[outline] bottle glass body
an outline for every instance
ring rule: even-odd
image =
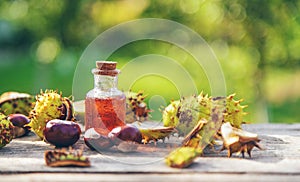
[[[117,89],[117,85],[118,77],[116,76],[102,75],[94,74],[94,88],[87,93],[85,103],[85,130],[93,127],[96,131],[107,132],[111,131],[115,127],[124,125],[125,121],[126,110],[126,98],[124,93]]]

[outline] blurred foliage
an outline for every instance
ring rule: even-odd
[[[61,90],[66,95],[71,95],[73,74],[81,54],[91,41],[104,31],[113,26],[123,22],[139,18],[165,18],[181,23],[191,28],[204,38],[212,48],[219,60],[225,75],[228,93],[236,92],[238,98],[243,98],[248,106],[249,115],[247,119],[251,122],[297,122],[300,98],[300,0],[254,0],[250,1],[242,0],[169,0],[164,1],[154,0],[123,0],[119,1],[65,0],[0,0],[0,93],[13,90],[35,94],[41,89],[50,88]],[[187,68],[192,76],[197,82],[198,89],[210,93],[209,85],[202,70],[194,70],[189,61],[194,59],[178,47],[161,42],[148,40],[136,42],[126,45],[112,55],[110,59],[118,61],[122,65],[138,56],[146,54],[161,54],[172,58]],[[172,98],[177,99],[175,92],[167,92],[163,86],[165,81],[161,81],[157,90],[165,94],[168,99]],[[137,85],[133,85],[133,89],[147,88],[150,82],[146,80],[137,81]],[[150,95],[155,93],[149,89]]]

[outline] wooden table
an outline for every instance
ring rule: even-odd
[[[199,157],[192,166],[186,169],[176,169],[166,166],[163,160],[163,156],[158,153],[152,152],[146,155],[141,155],[138,152],[129,154],[118,154],[118,157],[111,157],[100,154],[85,147],[83,153],[91,159],[92,166],[87,168],[71,167],[65,167],[55,168],[46,166],[43,157],[45,150],[54,149],[50,145],[38,140],[34,134],[23,138],[15,139],[8,145],[0,150],[0,181],[103,181],[164,181],[168,180],[177,181],[296,181],[300,180],[300,124],[254,124],[242,126],[247,131],[257,133],[262,140],[261,143],[266,150],[253,149],[252,158],[248,158],[248,156],[244,159],[240,156],[226,157],[226,151],[219,153],[208,153],[203,157]],[[85,146],[82,140],[76,144],[76,147],[81,146]]]

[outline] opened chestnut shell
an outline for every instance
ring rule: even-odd
[[[68,121],[64,120],[55,119],[48,122],[43,132],[44,132],[45,140],[51,144],[55,145],[57,147],[65,147],[70,146],[74,144],[79,140],[81,132],[80,126],[76,123],[72,121]]]

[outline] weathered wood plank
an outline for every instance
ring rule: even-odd
[[[11,174],[1,175],[1,180],[6,182],[25,181],[37,181],[54,182],[52,181],[61,182],[70,181],[75,182],[90,181],[88,182],[101,181],[107,181],[118,182],[122,181],[127,182],[134,182],[149,181],[153,182],[158,181],[185,181],[206,182],[204,181],[213,182],[226,181],[230,182],[235,181],[241,182],[246,181],[261,181],[265,182],[286,181],[299,181],[300,177],[299,175],[284,175],[272,174],[274,175],[266,174],[231,174],[209,173],[195,173],[173,174],[117,174],[94,174],[84,174],[56,173],[33,173],[35,174],[29,173],[31,174]]]
[[[136,179],[140,179],[139,174],[164,176],[168,174],[169,177],[174,177],[179,173],[190,176],[197,175],[211,176],[214,180],[216,174],[223,176],[235,177],[236,175],[248,178],[248,175],[255,176],[258,180],[258,176],[261,175],[267,179],[271,179],[272,175],[283,176],[287,175],[292,178],[300,176],[300,124],[289,125],[287,124],[255,124],[243,126],[243,128],[248,131],[258,133],[262,140],[261,144],[264,146],[265,150],[261,151],[254,148],[251,159],[247,158],[243,159],[235,156],[231,158],[226,158],[226,151],[219,154],[211,153],[205,155],[205,157],[199,157],[194,164],[187,169],[174,169],[169,167],[164,164],[162,153],[151,152],[146,154],[139,153],[125,154],[112,154],[119,157],[111,157],[100,154],[85,147],[85,154],[91,158],[92,167],[86,168],[67,167],[61,168],[53,168],[46,166],[43,157],[45,151],[54,147],[46,144],[42,141],[38,141],[34,135],[27,137],[13,140],[10,144],[0,150],[0,171],[2,174],[31,173],[89,173],[94,176],[99,173],[114,177],[116,173],[120,177],[127,174],[135,174]],[[28,179],[36,178],[34,174],[27,174]],[[75,147],[85,146],[82,140]],[[11,175],[4,175],[7,180],[11,179]],[[60,174],[62,179],[66,178]],[[16,177],[20,177],[20,175],[13,175]]]

